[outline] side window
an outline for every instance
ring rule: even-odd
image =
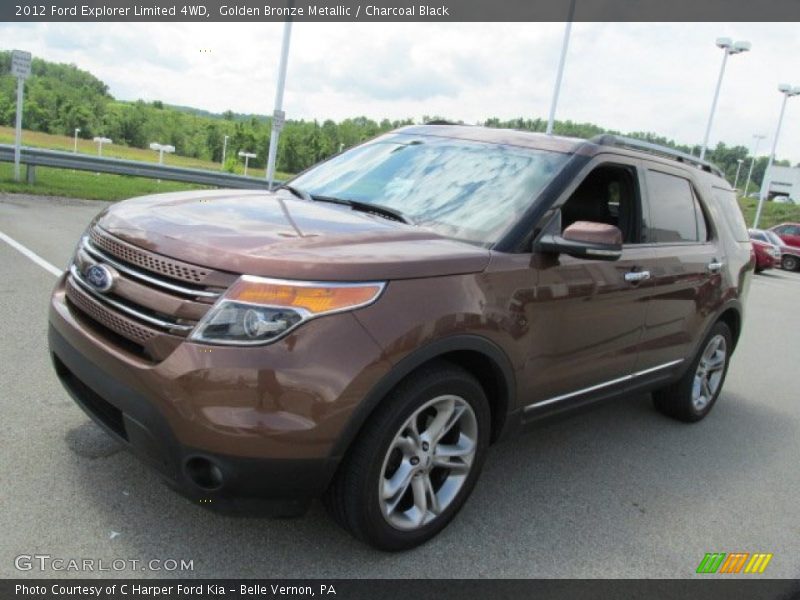
[[[650,211],[650,239],[656,242],[664,243],[705,241],[707,237],[707,230],[704,217],[688,180],[677,176],[650,170],[648,174],[649,205]]]
[[[713,197],[716,205],[722,213],[724,220],[733,236],[736,241],[741,242],[745,242],[749,241],[748,231],[734,191],[717,187],[712,187]]]
[[[602,165],[591,171],[561,208],[562,230],[577,221],[588,221],[614,225],[622,231],[624,244],[636,243],[640,242],[640,217],[638,184],[634,167],[619,165]]]

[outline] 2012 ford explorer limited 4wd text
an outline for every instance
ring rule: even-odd
[[[157,469],[181,492],[205,506],[285,515],[301,513],[313,498],[321,496],[337,521],[359,538],[383,550],[406,549],[426,541],[447,525],[472,491],[491,443],[535,420],[622,393],[651,390],[658,411],[687,423],[704,418],[717,400],[742,326],[743,306],[753,267],[749,236],[730,187],[713,166],[660,147],[608,135],[588,141],[477,127],[430,125],[399,129],[315,166],[276,191],[198,191],[137,198],[106,208],[89,226],[51,300],[49,341],[56,372],[77,403],[100,425]]]

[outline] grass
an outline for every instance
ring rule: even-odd
[[[24,182],[25,171],[23,167],[23,181],[18,183],[13,180],[13,164],[0,162],[0,192],[11,193],[22,193],[49,196],[57,196],[98,200],[120,200],[148,194],[206,188],[202,186],[176,182],[163,181],[159,184],[157,180],[143,178],[104,174],[40,167],[36,169],[36,184],[30,185]]]
[[[792,204],[784,204],[767,201],[763,206],[759,224],[759,228],[765,229],[778,224],[786,222],[800,222],[800,205]],[[752,227],[758,203],[758,199],[748,198],[739,198],[739,204],[748,227]]]
[[[36,184],[30,185],[24,182],[13,182],[13,165],[0,163],[0,192],[13,193],[23,193],[102,200],[117,200],[154,193],[196,189],[205,189],[205,186],[176,182],[163,181],[159,183],[151,179],[68,170],[36,167]],[[22,144],[26,146],[73,152],[75,140],[71,137],[23,130]],[[103,145],[103,156],[147,162],[157,162],[158,154],[154,151],[113,144]],[[220,170],[222,165],[209,161],[172,154],[165,156],[165,163],[170,165],[209,170]],[[97,155],[97,145],[90,140],[78,139],[78,153]],[[14,144],[14,128],[0,126],[0,144]],[[265,177],[265,169],[250,168],[247,175],[257,177]],[[291,178],[289,174],[277,172],[275,178],[279,180]],[[243,165],[239,165],[236,172],[243,175]],[[23,165],[23,181],[26,170]]]

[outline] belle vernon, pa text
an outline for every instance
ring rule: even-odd
[[[50,585],[36,585],[16,584],[15,589],[15,596],[42,596],[48,593],[55,595],[88,596],[100,597],[104,595],[123,595],[157,597],[168,596],[204,597],[232,595],[237,593],[241,596],[301,597],[323,597],[336,596],[336,591],[333,585],[329,584],[290,586],[275,584],[266,585],[258,584],[241,584],[233,587],[219,584],[185,585],[156,585],[123,583],[125,584],[110,584],[86,585],[54,584]]]
[[[313,4],[292,7],[263,5],[265,6],[224,5],[217,7],[218,15],[224,17],[374,17],[450,17],[449,7],[442,5],[434,6],[421,4],[401,7],[383,7],[367,4],[354,6]],[[206,6],[201,4],[191,5],[171,5],[151,6],[145,5],[121,6],[89,6],[85,5],[63,6],[52,6],[49,15],[43,6],[17,6],[18,15],[28,16],[77,16],[93,18],[134,17],[150,17],[187,15],[192,16],[213,16]]]

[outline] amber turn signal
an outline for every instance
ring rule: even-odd
[[[335,311],[356,308],[370,303],[375,300],[383,289],[383,284],[379,283],[350,284],[326,283],[315,284],[300,282],[296,283],[272,280],[251,276],[243,276],[232,287],[225,296],[230,300],[266,306],[291,308],[305,310],[313,314],[320,314]]]

